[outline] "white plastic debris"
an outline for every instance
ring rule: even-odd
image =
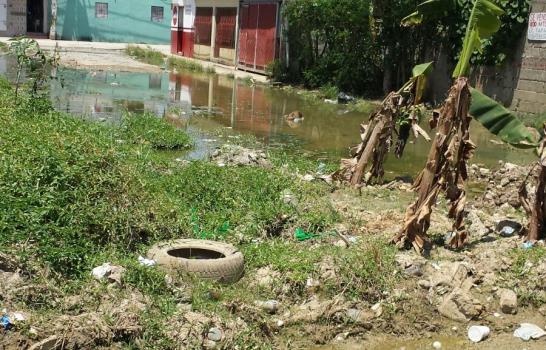
[[[546,333],[543,329],[538,326],[534,324],[528,323],[521,323],[520,327],[514,331],[514,336],[519,338],[525,341],[529,341],[531,339],[538,339],[546,335]]]
[[[489,336],[490,332],[490,328],[486,326],[482,326],[477,325],[469,327],[468,332],[468,337],[472,342],[477,343],[485,339]]]
[[[91,273],[95,279],[100,280],[104,279],[111,271],[112,267],[110,263],[105,263],[95,268],[94,268]]]
[[[309,182],[310,182],[315,180],[315,177],[314,176],[310,174],[307,174],[303,176],[303,180]]]
[[[145,258],[141,256],[139,256],[138,259],[139,264],[143,266],[147,266],[150,267],[156,265],[156,261],[154,260]]]
[[[18,322],[22,322],[26,320],[26,318],[22,313],[18,312],[14,312],[13,315],[13,319]]]
[[[434,349],[438,350],[442,349],[442,345],[441,342],[437,341],[434,341],[432,345]]]

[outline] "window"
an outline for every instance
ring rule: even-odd
[[[98,18],[108,18],[108,3],[100,2],[96,2],[95,5],[95,17]]]
[[[151,21],[154,22],[163,22],[164,16],[164,8],[160,6],[152,6],[151,9]]]

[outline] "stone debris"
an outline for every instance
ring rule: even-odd
[[[221,166],[256,166],[268,168],[272,168],[272,165],[264,151],[250,149],[235,145],[223,145],[223,146],[215,150],[210,157],[212,161]]]
[[[517,313],[517,296],[515,292],[511,290],[507,289],[501,289],[498,294],[499,294],[500,303],[501,311],[505,314],[513,314]]]

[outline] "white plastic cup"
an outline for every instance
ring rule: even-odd
[[[477,343],[485,339],[489,336],[490,332],[490,328],[486,326],[470,326],[468,330],[468,337],[472,342]]]

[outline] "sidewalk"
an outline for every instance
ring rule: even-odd
[[[127,56],[123,59],[124,52],[128,45],[138,46],[144,48],[150,48],[160,52],[169,57],[174,57],[191,61],[201,64],[205,68],[213,68],[217,74],[228,75],[234,75],[235,78],[244,79],[250,78],[258,82],[264,83],[268,81],[266,76],[244,71],[237,70],[233,67],[213,62],[194,59],[171,54],[169,45],[156,45],[102,42],[72,41],[41,39],[35,39],[42,49],[50,51],[58,47],[61,57],[65,55],[71,66],[75,66],[83,68],[90,66],[94,68],[101,68],[97,65],[101,60],[97,55],[109,55],[102,61],[106,61],[103,67],[114,69],[117,67],[135,68],[130,70],[138,70],[157,71],[158,67],[149,65],[133,60]],[[0,37],[0,42],[8,43],[10,37]],[[112,65],[112,54],[120,55]],[[86,66],[85,62],[76,62],[80,60],[91,61],[94,63]]]

